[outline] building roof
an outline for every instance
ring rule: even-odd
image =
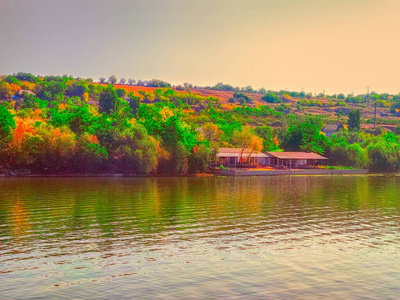
[[[329,158],[327,158],[315,153],[299,152],[267,152],[267,154],[269,154],[273,157],[280,159],[306,159],[321,160],[325,160]]]
[[[240,157],[241,149],[239,148],[220,148],[217,157]],[[251,149],[245,149],[242,156],[246,158],[251,152],[251,158],[252,157],[262,158],[262,157],[266,158],[267,157],[272,157],[266,153],[258,152],[260,153],[253,152],[252,154],[251,151]]]
[[[326,124],[322,130],[324,132],[328,132],[337,131],[342,127],[344,126],[341,124],[327,124],[327,126]]]

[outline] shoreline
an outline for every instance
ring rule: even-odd
[[[301,175],[352,175],[371,174],[368,169],[309,169],[275,170],[221,170],[215,169],[213,171],[215,175],[224,176],[277,176],[288,175],[290,176]]]
[[[240,176],[244,177],[255,176],[259,177],[276,176],[294,176],[305,175],[309,176],[324,175],[362,175],[371,174],[369,175],[378,174],[395,174],[399,172],[370,172],[366,169],[333,169],[328,170],[326,169],[314,170],[316,169],[308,170],[301,169],[293,170],[237,170],[220,170],[214,169],[212,173],[192,174],[173,174],[175,175],[167,174],[121,174],[117,173],[113,174],[17,174],[13,175],[5,174],[0,174],[0,179],[3,178],[149,178],[180,177],[215,177],[213,176],[234,177]]]
[[[137,177],[144,178],[167,177],[211,177],[215,175],[211,173],[193,174],[187,174],[183,175],[177,174],[170,175],[172,174],[122,174],[116,173],[114,174],[18,174],[12,175],[4,174],[0,174],[0,178],[133,178]]]

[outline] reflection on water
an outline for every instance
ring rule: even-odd
[[[245,298],[356,298],[397,299],[400,294],[400,176],[335,176],[293,177],[200,178],[94,178],[0,179],[0,299],[87,298],[97,299],[124,298]]]

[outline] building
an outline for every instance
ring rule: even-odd
[[[327,162],[328,158],[322,156],[315,153],[299,152],[263,152],[257,153],[253,152],[249,149],[244,149],[243,154],[241,148],[220,148],[217,156],[218,160],[216,164],[230,167],[242,165],[265,166],[271,166],[277,168],[283,167],[294,168],[304,168],[324,164]]]
[[[327,137],[331,137],[334,133],[335,134],[339,132],[339,130],[343,129],[347,130],[347,125],[339,124],[328,124],[324,126],[325,127],[321,130]]]
[[[267,166],[267,158],[270,157],[266,154],[261,152],[257,153],[254,152],[249,149],[244,149],[242,154],[242,149],[238,148],[220,148],[217,157],[218,161],[218,165],[228,166],[232,166],[246,164],[253,164],[253,165],[257,164],[263,166]]]
[[[275,167],[280,167],[284,166],[290,168],[303,168],[313,166],[326,164],[329,158],[327,158],[315,153],[299,152],[265,152],[270,156],[267,161],[267,165]]]

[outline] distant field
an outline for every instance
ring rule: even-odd
[[[219,91],[203,89],[190,89],[191,93],[206,97],[212,97],[220,99],[221,104],[227,104],[229,98],[233,96],[234,92],[224,91]],[[160,88],[131,85],[114,84],[114,87],[126,90],[128,94],[128,92],[134,92],[137,96],[139,91],[152,92],[156,89]],[[262,94],[250,93],[244,93],[254,100],[254,104],[266,104],[261,100]],[[179,93],[185,93],[185,91],[176,91]],[[108,84],[99,84],[105,86]],[[92,83],[96,85],[100,83]]]

